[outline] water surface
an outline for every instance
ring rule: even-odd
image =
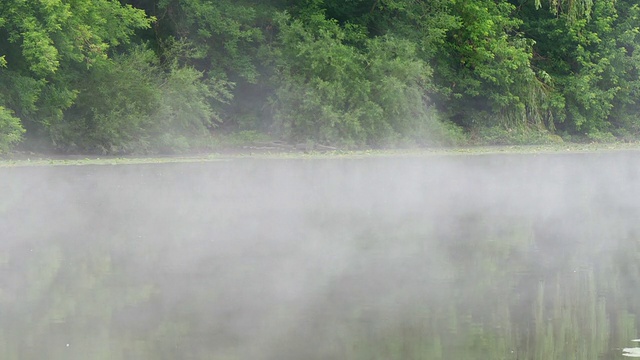
[[[0,168],[0,359],[587,359],[622,359],[622,348],[635,346],[640,308],[640,158],[635,153],[604,154],[448,156],[313,160],[262,160],[240,159],[225,162],[143,165]]]

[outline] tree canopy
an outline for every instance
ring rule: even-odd
[[[637,140],[640,133],[639,107],[640,93],[640,5],[630,0],[480,0],[458,1],[432,0],[303,0],[237,1],[175,0],[5,0],[0,6],[0,153],[16,147],[83,153],[181,152],[210,146],[215,135],[250,131],[293,143],[310,142],[347,147],[452,144],[463,140],[489,143],[557,141],[592,141]]]

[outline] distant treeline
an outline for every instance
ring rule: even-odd
[[[0,5],[0,153],[16,148],[88,153],[177,152],[211,147],[220,134],[239,134],[249,140],[263,136],[292,143],[312,143],[343,147],[425,146],[465,142],[502,143],[637,140],[640,136],[640,6],[636,0],[203,0],[1,0]]]

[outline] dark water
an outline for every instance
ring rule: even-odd
[[[0,170],[0,359],[506,359],[617,359],[639,334],[640,294],[640,153],[612,154],[390,158],[347,160],[241,160],[196,164],[7,168]]]

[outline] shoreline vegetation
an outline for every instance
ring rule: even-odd
[[[640,143],[610,143],[606,144],[594,143],[586,144],[566,143],[551,145],[516,145],[425,148],[353,150],[323,149],[306,150],[297,148],[284,148],[270,147],[263,144],[255,145],[246,145],[222,148],[212,151],[200,153],[160,156],[95,156],[73,155],[57,155],[17,152],[0,157],[0,168],[38,166],[115,165],[132,165],[178,163],[190,163],[224,161],[243,159],[269,159],[292,160],[335,159],[388,158],[460,156],[507,155],[534,155],[575,154],[600,154],[614,152],[640,152]]]
[[[51,0],[44,7],[18,0],[0,1],[0,154],[31,153],[104,156],[173,155],[216,152],[251,144],[260,152],[327,152],[344,150],[422,148],[499,145],[544,145],[564,147],[563,143],[634,143],[640,140],[640,5],[636,0],[472,0],[460,1],[438,0],[301,0],[216,0]]]

